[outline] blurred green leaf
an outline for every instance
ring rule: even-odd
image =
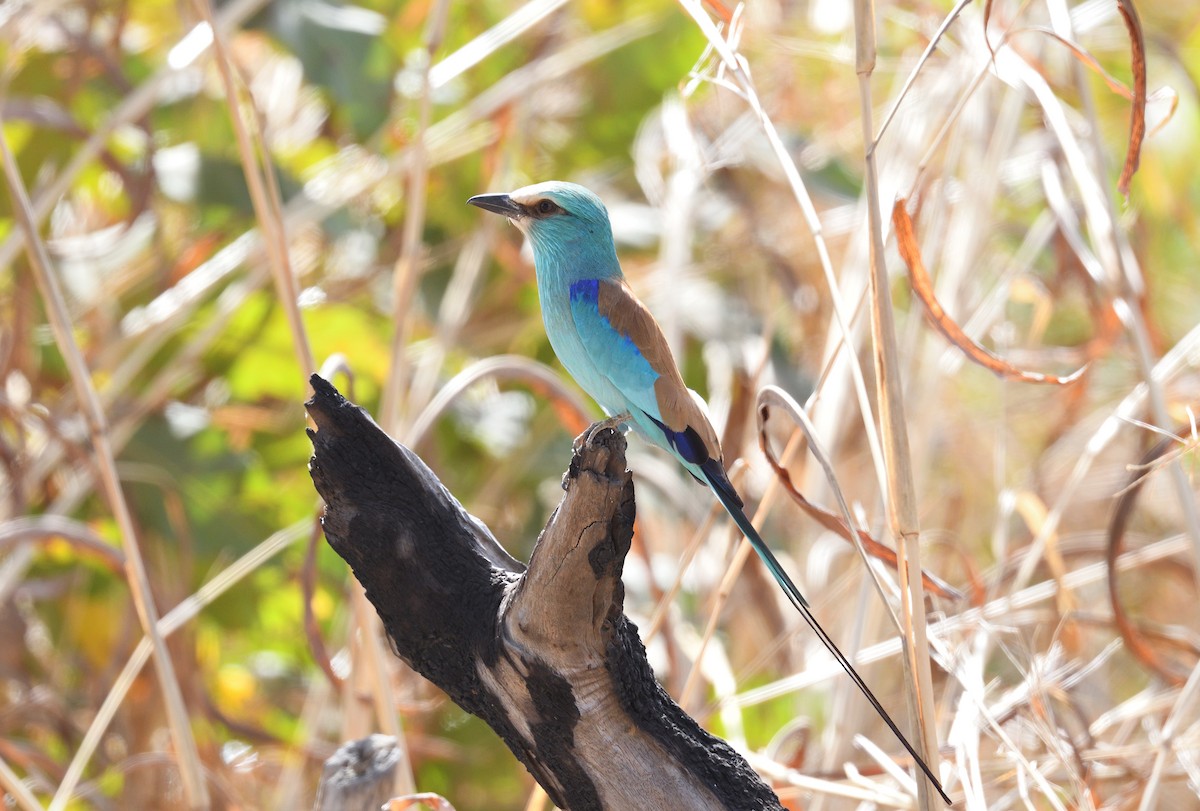
[[[326,89],[334,103],[339,116],[346,121],[355,140],[362,140],[374,134],[388,117],[393,78],[398,66],[391,52],[378,38],[387,28],[387,19],[378,13],[358,5],[329,3],[322,0],[285,0],[271,4],[270,30],[302,62],[307,80]]]

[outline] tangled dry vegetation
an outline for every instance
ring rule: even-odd
[[[1200,347],[1199,14],[1186,3],[1039,0],[876,5],[875,19],[840,2],[531,3],[364,0],[360,3],[13,0],[0,9],[5,190],[0,202],[0,483],[0,788],[18,808],[303,807],[310,804],[322,762],[339,742],[380,730],[398,736],[404,754],[395,793],[438,792],[462,808],[540,808],[545,800],[496,739],[389,656],[370,608],[320,536],[302,410],[308,374],[320,367],[422,458],[522,558],[554,502],[572,436],[598,414],[561,375],[542,331],[529,267],[515,232],[463,205],[469,195],[554,177],[588,183],[608,201],[628,277],[664,325],[689,383],[707,395],[737,482],[825,624],[897,717],[915,718],[957,808],[1194,808],[1200,785],[1200,523],[1194,478]],[[915,807],[916,791],[895,742],[812,636],[788,613],[706,497],[658,454],[632,443],[640,522],[625,577],[629,610],[672,697],[751,760],[790,808]],[[931,579],[904,577],[886,560],[900,535]],[[912,667],[901,667],[900,635],[912,640]]]

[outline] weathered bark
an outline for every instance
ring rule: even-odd
[[[394,795],[395,774],[401,755],[394,737],[377,734],[344,744],[326,761],[314,808],[318,811],[376,811]]]
[[[634,625],[623,614],[622,566],[631,542],[635,506],[632,476],[625,466],[625,439],[619,432],[603,430],[576,451],[562,485],[566,494],[539,538],[527,569],[507,554],[482,523],[468,514],[417,456],[385,435],[363,410],[345,401],[328,382],[313,376],[314,397],[305,405],[319,430],[310,433],[315,448],[310,468],[316,488],[327,504],[323,527],[330,544],[350,565],[379,614],[399,656],[462,707],[487,722],[562,809],[781,809],[778,799],[734,750],[702,728],[675,704],[655,680]]]

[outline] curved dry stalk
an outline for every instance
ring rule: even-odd
[[[65,540],[80,550],[94,556],[113,571],[120,572],[125,564],[125,557],[123,553],[82,523],[59,514],[42,514],[0,522],[0,549],[23,542],[56,538]]]
[[[828,456],[821,447],[815,427],[804,410],[788,393],[771,384],[760,391],[758,402],[759,443],[768,463],[792,499],[806,514],[828,530],[857,548],[864,563],[869,564],[868,558],[875,558],[895,569],[899,564],[894,552],[871,537],[867,531],[857,527],[838,483]],[[793,484],[789,473],[770,452],[766,428],[769,408],[773,406],[780,407],[791,416],[796,429],[804,432],[814,456],[818,460],[841,511],[840,517],[809,501]],[[965,595],[929,573],[923,573],[922,577],[927,588],[940,596],[954,600],[961,600]],[[882,600],[884,596],[874,571],[867,565],[876,581],[877,591]],[[898,630],[899,626],[893,611],[892,619]]]
[[[760,440],[765,439],[764,428],[766,413],[771,407],[779,408],[791,416],[795,426],[793,433],[800,432],[808,448],[820,465],[841,512],[843,521],[850,530],[846,535],[856,550],[881,602],[885,608],[893,626],[899,633],[903,633],[903,629],[885,593],[877,572],[870,562],[868,554],[862,543],[857,526],[829,460],[818,440],[815,427],[799,404],[786,392],[776,386],[770,385],[759,392],[757,407]],[[793,445],[789,440],[788,447]],[[781,464],[780,468],[788,469]]]
[[[0,756],[0,785],[23,811],[41,811],[42,805],[22,780],[12,769],[4,759]]]
[[[1146,135],[1145,113],[1147,98],[1147,76],[1144,32],[1136,8],[1132,0],[1118,0],[1117,5],[1130,36],[1131,48],[1131,65],[1133,77],[1132,105],[1130,115],[1130,133],[1125,161],[1117,185],[1118,191],[1128,199],[1129,186],[1139,165],[1142,145]]]
[[[135,523],[120,484],[106,418],[97,395],[85,360],[75,340],[69,315],[44,245],[38,235],[27,192],[6,139],[0,137],[0,154],[17,221],[24,232],[30,267],[35,277],[56,341],[69,371],[87,426],[104,492],[120,531],[125,573],[139,621],[151,644],[172,738],[176,751],[185,796],[191,808],[207,808],[210,804],[209,794],[180,686],[165,642],[157,630],[158,613],[142,556]]]
[[[1022,33],[1036,33],[1051,38],[1060,44],[1081,64],[1101,79],[1111,92],[1128,100],[1133,100],[1134,94],[1123,82],[1111,75],[1089,51],[1077,42],[1062,34],[1044,26],[1028,26],[1009,30],[1010,39]]]
[[[1120,598],[1118,586],[1118,571],[1114,562],[1119,556],[1130,519],[1140,493],[1149,478],[1147,470],[1151,465],[1168,463],[1168,451],[1193,431],[1193,425],[1183,425],[1174,433],[1168,433],[1141,457],[1126,485],[1115,498],[1107,535],[1106,558],[1109,564],[1108,595],[1113,615],[1113,621],[1131,656],[1165,682],[1178,686],[1193,676],[1200,663],[1194,664],[1191,673],[1184,675],[1181,671],[1185,669],[1173,662],[1163,660],[1158,654],[1142,637],[1140,630],[1125,610]]]
[[[1088,368],[1086,364],[1068,375],[1063,376],[1025,370],[990,351],[969,336],[938,302],[929,273],[925,266],[915,234],[913,221],[907,210],[905,197],[897,197],[893,205],[891,221],[898,249],[909,271],[910,287],[925,309],[928,319],[939,332],[971,361],[988,369],[999,376],[1035,384],[1066,385],[1077,381]]]
[[[486,379],[520,381],[544,393],[575,419],[564,426],[569,432],[580,433],[591,421],[590,410],[576,390],[567,386],[559,374],[544,364],[517,355],[499,355],[472,363],[444,384],[436,395],[412,423],[404,437],[405,443],[414,449],[419,448],[430,430],[450,406],[471,387]]]

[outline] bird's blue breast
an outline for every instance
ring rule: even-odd
[[[649,372],[651,386],[658,375],[651,368],[630,336],[622,334],[614,328],[606,314],[601,311],[599,292],[600,279],[585,279],[574,282],[569,289],[571,309],[580,332],[586,338],[607,339],[596,343],[602,343],[605,353],[616,359],[632,362],[637,367],[644,367],[643,372]]]
[[[626,401],[620,390],[596,365],[602,360],[595,355],[601,342],[594,334],[590,336],[577,327],[576,320],[579,309],[572,301],[572,288],[581,283],[567,284],[561,275],[539,272],[538,278],[539,297],[546,331],[552,347],[566,370],[609,416],[627,410]],[[592,300],[596,298],[596,281],[592,280]],[[587,291],[581,288],[579,295],[586,299]]]
[[[634,393],[651,392],[659,375],[642,353],[632,338],[616,329],[603,309],[600,294],[600,279],[582,279],[572,283],[569,288],[570,309],[575,326],[594,363],[606,370],[606,377],[629,399]]]

